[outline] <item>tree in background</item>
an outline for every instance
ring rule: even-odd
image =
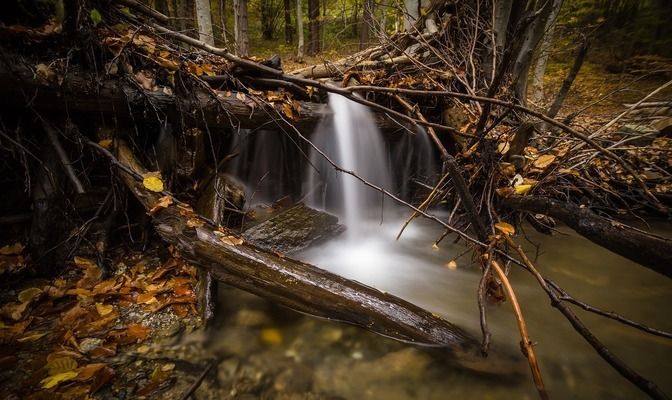
[[[360,41],[359,46],[360,50],[362,50],[369,46],[370,37],[370,33],[372,26],[373,22],[374,6],[373,0],[363,0],[363,15],[361,23],[360,34]]]
[[[260,17],[262,38],[265,40],[274,40],[275,34],[281,13],[281,4],[279,0],[259,0],[258,4]]]
[[[298,43],[297,47],[297,61],[302,63],[304,55],[304,42],[303,21],[302,4],[302,0],[296,0],[297,8],[296,10],[297,12],[296,16],[297,26]]]
[[[292,7],[291,0],[284,0],[284,11],[285,33],[285,43],[290,45],[293,41],[293,35],[294,29],[292,25],[291,15],[292,13]]]
[[[234,0],[234,32],[238,55],[246,57],[249,56],[248,18],[247,5],[247,0]]]
[[[309,45],[309,54],[314,55],[321,51],[320,34],[319,24],[320,14],[320,0],[308,0],[309,31],[308,39]]]
[[[199,40],[210,45],[214,46],[214,36],[212,24],[212,15],[210,3],[210,0],[196,0],[196,9],[197,23],[199,35]]]

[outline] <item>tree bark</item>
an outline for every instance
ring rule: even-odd
[[[285,33],[285,44],[289,44],[293,43],[293,33],[294,29],[291,21],[292,9],[293,9],[291,0],[284,0],[284,11]]]
[[[363,16],[360,29],[360,38],[359,49],[362,50],[368,47],[370,38],[370,32],[373,22],[373,6],[374,8],[373,0],[363,0],[364,9],[363,10]]]
[[[512,74],[515,84],[515,90],[516,98],[525,106],[527,99],[527,90],[529,73],[534,53],[544,35],[544,31],[547,25],[549,18],[555,9],[560,7],[563,0],[549,0],[539,2],[542,8],[533,10],[537,15],[525,30],[522,38],[516,38],[516,40],[522,40],[522,44],[514,62]]]
[[[234,28],[235,40],[237,47],[237,52],[239,56],[245,57],[249,56],[248,18],[247,0],[234,0]]]
[[[566,203],[544,197],[526,196],[504,199],[502,203],[505,206],[515,210],[523,210],[550,216],[558,219],[584,237],[605,248],[669,278],[672,278],[672,240],[657,237],[645,234],[614,221],[605,219],[586,209],[572,203]]]
[[[297,3],[296,10],[297,14],[296,15],[296,20],[298,40],[297,47],[297,62],[303,62],[304,54],[304,38],[303,17],[302,0],[296,0],[296,5]]]
[[[320,4],[319,0],[308,0],[309,28],[309,54],[314,55],[320,52],[320,41],[319,26],[320,8]]]
[[[196,6],[197,22],[199,34],[199,40],[212,46],[214,46],[214,36],[212,24],[212,16],[210,4],[210,0],[196,0]]]
[[[537,104],[541,104],[544,99],[543,87],[544,85],[544,78],[547,64],[550,54],[550,50],[555,34],[555,23],[561,7],[557,7],[552,10],[546,26],[546,30],[541,43],[534,69],[533,80],[532,99]]]

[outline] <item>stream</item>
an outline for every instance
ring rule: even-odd
[[[518,371],[501,370],[491,374],[475,373],[430,355],[421,348],[401,344],[350,326],[301,316],[268,304],[256,297],[226,291],[223,297],[222,334],[211,338],[210,345],[214,352],[234,354],[229,379],[239,379],[242,369],[251,382],[265,382],[287,398],[408,399],[538,399],[527,365],[518,349],[519,334],[509,302],[488,305],[488,318],[493,350],[501,349],[520,356],[522,368]],[[446,237],[437,248],[432,245],[444,232],[438,225],[420,217],[411,223],[398,241],[394,239],[411,211],[399,208],[351,176],[337,172],[314,148],[302,190],[308,204],[336,214],[348,228],[342,236],[292,256],[400,297],[437,314],[481,337],[476,292],[482,272],[462,243],[454,244],[454,235]],[[516,240],[524,244],[542,274],[557,283],[576,298],[607,311],[613,311],[655,328],[672,332],[672,321],[664,305],[672,303],[672,284],[667,279],[587,241],[565,227],[552,237],[537,234],[530,226]],[[549,395],[557,399],[630,399],[646,397],[602,360],[559,312],[550,306],[550,301],[530,274],[513,265],[508,275],[521,305]],[[412,173],[392,169],[390,165],[417,166],[417,160],[390,160],[379,137],[363,107],[330,94],[334,117],[320,126],[312,142],[336,164],[396,193],[405,191]],[[672,392],[669,368],[672,351],[672,342],[574,308],[578,316],[609,349],[642,375],[656,382],[666,392]],[[669,226],[660,225],[653,230],[669,235]],[[421,174],[432,176],[425,166]],[[445,221],[449,216],[435,211]],[[403,188],[394,187],[394,182],[401,182]],[[270,165],[269,172],[281,169]]]

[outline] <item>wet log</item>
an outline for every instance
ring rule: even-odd
[[[215,279],[260,296],[279,304],[307,314],[356,325],[384,336],[410,343],[440,347],[460,356],[476,354],[477,340],[461,328],[425,310],[394,296],[354,281],[349,280],[309,264],[263,249],[235,236],[232,232],[216,233],[216,227],[208,223],[198,226],[188,222],[188,217],[180,213],[179,207],[171,206],[157,212],[153,217],[155,229],[164,240],[177,248],[185,259],[211,272]],[[136,172],[135,176],[125,172],[121,173],[124,182],[139,201],[148,209],[156,203],[160,195],[146,190],[137,178],[141,174],[147,172],[138,163],[129,149],[122,144],[118,146],[118,162]]]
[[[522,210],[545,215],[558,219],[581,235],[593,242],[613,252],[672,279],[672,240],[644,233],[615,221],[600,217],[587,208],[583,208],[575,204],[537,196],[526,196],[524,197],[508,198],[503,200],[502,204],[506,207],[517,210]]]

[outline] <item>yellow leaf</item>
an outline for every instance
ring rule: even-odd
[[[24,248],[24,246],[20,243],[18,242],[12,245],[8,245],[1,247],[0,248],[0,255],[18,255],[22,253]]]
[[[147,189],[153,192],[162,192],[164,189],[164,184],[160,177],[155,174],[149,174],[144,177],[143,182],[143,186]]]
[[[515,229],[511,224],[504,222],[499,222],[495,224],[495,228],[506,235],[512,235],[515,233]]]
[[[49,375],[55,375],[67,372],[72,371],[78,367],[77,362],[71,357],[58,357],[47,361],[46,367],[49,372]]]
[[[50,376],[46,378],[41,381],[42,388],[47,389],[53,388],[62,382],[69,381],[77,377],[78,373],[71,371]]]
[[[551,154],[544,154],[538,158],[533,162],[533,166],[540,169],[543,169],[549,166],[556,158],[556,156]]]
[[[98,142],[98,144],[102,147],[107,149],[111,146],[112,142],[112,139],[103,139]]]
[[[162,57],[156,57],[155,61],[162,67],[167,69],[171,71],[175,71],[179,70],[179,64],[175,61]]]
[[[282,334],[279,329],[273,328],[266,328],[261,330],[260,335],[261,335],[261,339],[264,343],[272,345],[277,345],[281,344],[283,340]]]
[[[27,303],[31,301],[42,293],[42,290],[38,288],[34,287],[30,288],[29,288],[22,291],[18,294],[18,300],[22,303]]]
[[[40,333],[33,333],[22,337],[16,340],[20,343],[31,342],[32,342],[36,341],[48,334],[48,332],[44,332]]]
[[[432,250],[437,251],[439,250],[439,246],[435,243],[433,244],[432,245]]]
[[[136,350],[137,353],[144,354],[148,353],[150,350],[151,349],[150,346],[146,345],[140,345]]]
[[[446,265],[446,267],[450,270],[456,270],[457,268],[457,264],[455,260],[450,260]]]
[[[114,309],[112,305],[108,305],[101,303],[95,303],[96,309],[100,316],[104,316],[110,314],[113,310]]]
[[[520,195],[524,195],[528,193],[532,187],[532,185],[528,184],[519,184],[521,185],[516,185],[514,188],[516,194]]]

